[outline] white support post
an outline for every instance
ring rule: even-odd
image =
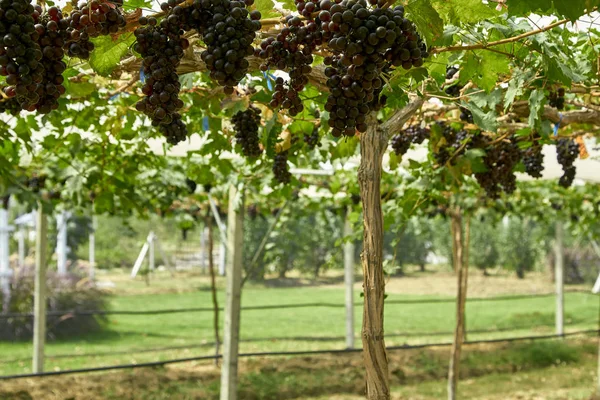
[[[563,291],[564,287],[564,233],[562,224],[558,221],[555,226],[555,278],[556,300],[556,310],[555,314],[556,332],[557,335],[564,335],[564,295]]]
[[[226,259],[227,247],[225,242],[221,241],[220,240],[219,251],[219,264],[218,268],[220,277],[221,276],[225,276],[226,274]]]
[[[244,201],[243,192],[239,192],[235,186],[231,186],[229,197],[228,230],[228,240],[227,244],[230,254],[228,258],[227,269],[226,297],[224,331],[223,363],[221,375],[221,381],[220,400],[237,400],[237,380],[241,297],[242,262],[243,258],[243,233]],[[242,198],[237,202],[238,195]]]
[[[131,276],[131,278],[135,278],[141,267],[145,257],[148,252],[153,235],[153,232],[150,232],[146,239],[140,252],[136,260],[132,269]]]
[[[346,347],[350,349],[354,348],[354,309],[353,298],[354,276],[354,261],[355,247],[353,241],[348,241],[343,245],[344,263],[345,291],[346,319]],[[345,237],[352,235],[352,226],[349,220],[349,216],[351,209],[349,206],[345,216],[343,233]]]
[[[91,230],[89,236],[89,277],[92,282],[95,278],[95,232],[97,228],[97,219],[95,215],[92,218],[92,225]]]
[[[155,236],[153,232],[150,232],[149,237],[148,235],[149,255],[149,270],[154,272],[155,268]]]
[[[46,271],[47,267],[46,262],[47,230],[47,218],[43,211],[40,203],[38,203],[36,231],[35,276],[34,309],[34,324],[33,347],[33,373],[41,373],[44,369],[44,350],[46,331]]]
[[[59,275],[65,275],[67,272],[67,230],[68,212],[63,211],[58,214],[56,219],[57,227],[57,243],[56,247],[57,261],[57,270]]]
[[[27,230],[24,224],[19,226],[18,237],[18,267],[22,269],[25,265],[26,244],[27,234]]]
[[[8,210],[0,206],[0,289],[2,292],[3,302],[2,306],[4,311],[8,311],[8,306],[10,299],[10,279],[12,275],[12,271],[10,267],[9,235],[13,228],[8,223]]]

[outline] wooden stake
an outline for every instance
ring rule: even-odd
[[[555,315],[556,335],[563,335],[564,331],[564,295],[563,291],[564,287],[564,247],[563,243],[564,239],[564,233],[562,224],[558,221],[555,226],[555,279],[556,301],[556,311]]]
[[[344,244],[343,250],[344,254],[345,295],[346,315],[346,347],[350,349],[354,348],[354,306],[353,301],[354,271],[354,259],[355,247],[353,241],[350,240]],[[344,236],[346,237],[352,235],[352,226],[349,220],[349,215],[351,211],[350,205],[347,209],[344,221]]]
[[[44,351],[46,331],[46,275],[47,265],[46,258],[47,236],[47,218],[43,211],[41,203],[38,203],[36,230],[35,278],[34,307],[34,324],[33,347],[33,373],[41,373],[44,369]]]
[[[236,201],[239,192],[233,184],[230,189],[227,234],[228,241],[227,245],[229,253],[226,275],[227,279],[224,332],[223,361],[221,376],[221,383],[220,400],[237,400],[237,380],[241,297],[241,288],[243,253],[243,223],[244,209],[243,192],[239,193],[241,200],[237,206]]]

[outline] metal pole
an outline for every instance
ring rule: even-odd
[[[558,221],[555,226],[555,278],[556,300],[556,315],[555,313],[556,331],[556,335],[563,335],[564,331],[564,295],[563,291],[564,287],[564,233],[562,224]]]
[[[235,201],[238,196],[238,189],[231,185],[229,197],[228,228],[228,245],[230,252],[228,259],[227,268],[226,300],[225,311],[223,353],[223,363],[221,377],[221,383],[220,400],[237,400],[237,378],[240,322],[241,288],[243,253],[243,221],[244,207],[243,192],[239,193],[241,200],[238,208]]]
[[[345,293],[346,315],[346,347],[350,349],[354,348],[354,306],[353,302],[354,272],[354,260],[355,248],[353,240],[346,241],[343,248],[344,258]],[[344,237],[352,236],[352,226],[349,220],[349,215],[351,212],[351,207],[348,207],[346,213],[344,221]]]
[[[35,277],[34,310],[34,325],[33,348],[33,373],[39,373],[43,372],[44,366],[44,350],[46,330],[46,271],[47,267],[46,262],[47,230],[47,218],[42,209],[41,203],[38,203],[36,230]]]
[[[94,281],[95,278],[95,232],[97,228],[97,219],[95,215],[92,218],[92,228],[89,235],[89,278]]]

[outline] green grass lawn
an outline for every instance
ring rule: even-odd
[[[91,336],[61,341],[50,341],[46,348],[46,370],[77,368],[152,361],[191,356],[214,354],[212,316],[211,312],[197,312],[145,316],[123,315],[109,316],[106,331]],[[328,349],[344,349],[345,313],[343,306],[260,310],[244,310],[242,314],[240,352],[256,352]],[[468,339],[473,340],[517,336],[552,334],[554,330],[554,299],[549,297],[516,300],[472,301],[467,304]],[[406,304],[387,304],[385,314],[386,345],[396,345],[451,341],[456,305],[451,301],[446,303]],[[267,288],[259,286],[249,286],[243,290],[242,306],[299,304],[321,302],[343,304],[344,292],[341,288],[323,286],[282,288]],[[204,285],[193,292],[111,296],[110,307],[114,310],[149,310],[194,307],[211,307],[211,293]],[[596,297],[581,293],[567,293],[565,301],[567,331],[597,328],[598,302]],[[28,373],[31,369],[31,342],[0,342],[1,363],[0,374]],[[355,335],[359,346],[362,307],[355,307]],[[409,299],[431,299],[437,297],[425,296],[406,296],[390,294],[386,301]],[[473,333],[477,331],[496,328],[511,331]],[[79,354],[79,357],[60,357],[66,354]],[[159,351],[152,350],[165,347],[178,347]],[[223,306],[223,294],[220,290],[219,301]],[[356,301],[360,302],[360,293],[356,291]]]

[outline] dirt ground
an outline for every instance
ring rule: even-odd
[[[201,400],[217,399],[220,370],[211,363],[198,363],[190,362],[159,368],[144,368],[111,372],[40,378],[27,378],[0,382],[0,400],[148,400],[153,399]],[[331,400],[360,399],[364,388],[362,357],[360,353],[351,354],[277,358],[245,359],[240,362],[240,400],[326,399]],[[389,351],[391,387],[417,387],[421,384],[437,383],[445,379],[449,347],[395,351]],[[482,344],[467,346],[466,350],[471,357],[477,358],[496,353],[507,359],[502,362],[487,361],[475,363],[464,361],[461,373],[461,381],[463,385],[475,384],[472,379],[500,373],[508,374],[518,380],[527,378],[528,371],[539,374],[538,370],[514,364],[508,356],[516,351],[507,344]],[[527,389],[526,384],[514,399],[529,400],[548,399],[536,395],[534,390]],[[582,340],[581,345],[593,346],[580,361],[591,364],[595,355],[595,343],[592,339]],[[590,368],[573,365],[568,372],[590,374]],[[406,394],[394,394],[394,399],[411,399],[420,397]],[[502,399],[491,392],[484,399],[497,400]],[[585,378],[593,382],[594,369],[590,377]],[[556,366],[567,365],[558,362]],[[567,399],[571,397],[555,397]]]

